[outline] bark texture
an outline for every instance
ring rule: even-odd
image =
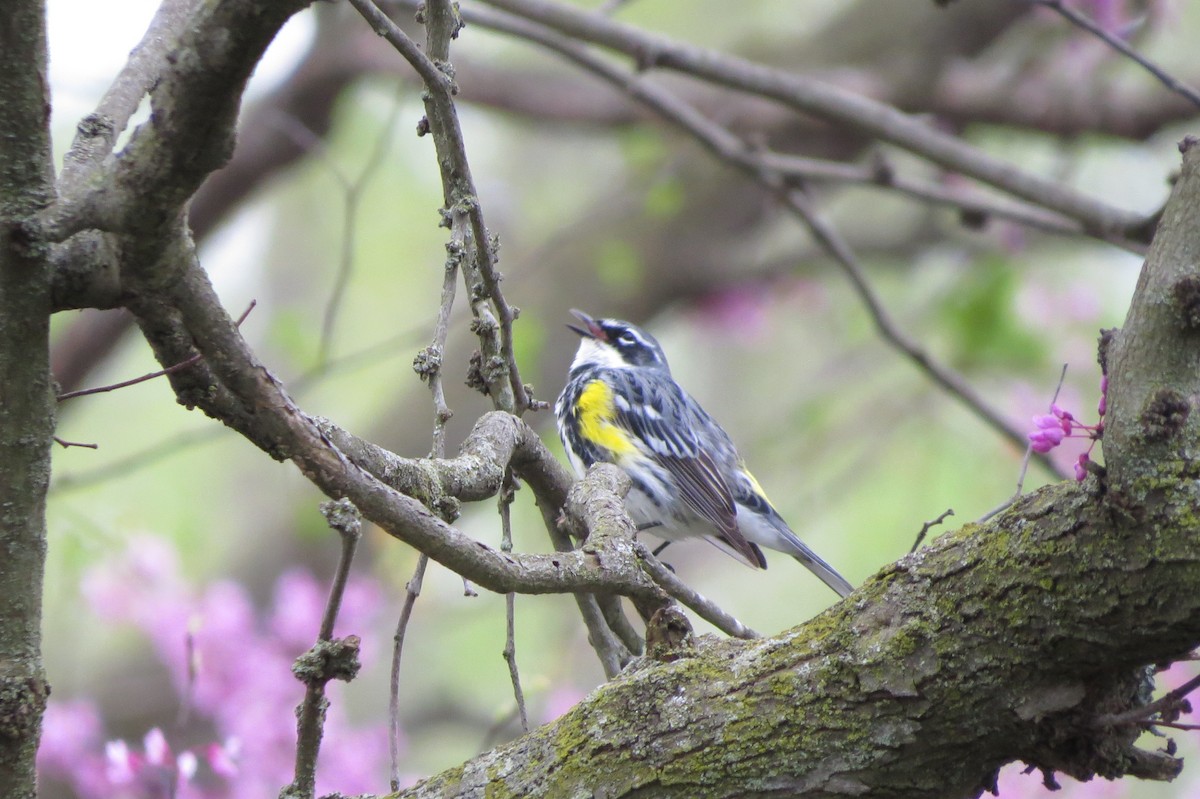
[[[39,739],[40,722],[48,692],[40,651],[41,602],[46,544],[45,511],[54,421],[54,405],[49,368],[49,317],[50,279],[46,248],[26,235],[27,220],[52,200],[44,9],[39,0],[13,0],[0,5],[0,796],[18,799],[35,796],[34,761]]]
[[[987,525],[968,525],[880,572],[851,597],[805,625],[773,638],[754,641],[702,641],[689,658],[630,669],[556,722],[398,795],[406,797],[540,797],[976,796],[994,784],[997,768],[1014,759],[1077,778],[1134,776],[1170,780],[1183,765],[1173,757],[1133,746],[1142,729],[1127,714],[1147,703],[1149,665],[1177,659],[1200,642],[1200,558],[1194,404],[1200,393],[1200,314],[1194,305],[1200,273],[1200,149],[1185,141],[1183,170],[1140,278],[1125,329],[1106,338],[1110,401],[1106,445],[1107,467],[1080,484],[1059,484],[1025,497]]]

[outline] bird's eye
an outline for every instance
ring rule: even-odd
[[[635,344],[637,340],[635,336],[630,332],[626,331],[620,335],[617,339],[620,344],[627,346],[631,346]]]

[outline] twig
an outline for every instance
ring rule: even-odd
[[[166,368],[128,380],[103,386],[67,392],[56,397],[58,402],[77,397],[113,391],[177,372],[193,365],[201,361],[203,357],[198,353],[183,361]]]
[[[512,343],[512,326],[517,314],[500,291],[494,244],[484,222],[476,188],[472,177],[453,97],[456,91],[448,58],[449,41],[457,34],[462,19],[448,0],[430,0],[425,4],[424,15],[428,33],[428,56],[370,0],[349,0],[356,9],[413,67],[425,82],[426,129],[433,136],[442,178],[445,209],[454,238],[464,255],[464,279],[471,294],[471,306],[476,319],[475,331],[480,338],[483,360],[479,373],[496,407],[519,415],[534,405],[520,377]],[[485,307],[489,302],[495,316]]]
[[[642,647],[639,636],[632,629],[620,610],[620,597],[577,592],[574,596],[588,634],[588,640],[596,654],[608,679],[614,678]],[[555,550],[561,552],[571,552],[574,548],[571,538],[560,529],[558,522],[558,507],[542,506],[544,524]],[[612,621],[616,616],[620,616],[621,622]]]
[[[400,725],[399,690],[400,668],[406,632],[414,605],[421,592],[424,575],[430,559],[426,554],[420,553],[413,575],[406,585],[406,598],[399,617],[394,637],[390,681],[389,704],[389,726],[390,783],[393,793],[400,789],[399,757]]]
[[[916,551],[924,539],[931,528],[940,524],[948,517],[954,515],[953,508],[949,508],[933,520],[924,522],[910,551],[910,554]]]
[[[1193,731],[1200,730],[1200,724],[1192,724],[1177,722],[1171,722],[1148,720],[1143,720],[1135,723],[1146,728],[1163,727],[1183,731]]]
[[[520,680],[516,658],[515,639],[515,593],[509,591],[506,595],[506,640],[503,652],[503,656],[507,664],[523,733],[528,732],[529,728],[524,695]],[[506,471],[505,480],[498,499],[502,531],[501,551],[507,553],[513,552],[511,525],[511,506],[515,493],[515,480],[510,469]]]
[[[1096,721],[1097,725],[1110,726],[1117,726],[1149,720],[1151,716],[1162,712],[1176,709],[1184,698],[1190,693],[1200,687],[1200,675],[1189,680],[1179,687],[1169,692],[1159,699],[1142,706],[1119,713],[1100,716]],[[1169,722],[1161,722],[1165,727]],[[1160,722],[1150,722],[1155,725]]]
[[[1023,0],[1029,4],[1043,7],[1053,10],[1073,24],[1095,36],[1112,48],[1144,68],[1170,90],[1184,97],[1196,106],[1200,108],[1200,92],[1179,80],[1119,38],[1106,30],[1089,17],[1073,8],[1061,0]]]
[[[330,590],[319,634],[320,640],[331,640],[337,617],[348,579],[351,565],[361,534],[361,515],[357,509],[348,499],[322,502],[321,510],[328,523],[341,536],[342,548],[338,565]]]
[[[619,597],[611,595],[602,595],[597,597],[597,602],[603,615],[605,623],[618,638],[625,648],[634,655],[641,655],[644,651],[644,642],[642,637],[630,622],[624,611]]]
[[[55,477],[50,490],[54,492],[68,491],[94,485],[120,477],[186,451],[196,446],[213,441],[226,432],[221,426],[206,425],[165,439],[97,468]],[[311,388],[347,369],[365,364],[378,364],[382,358],[394,357],[412,342],[415,332],[403,332],[331,361],[324,369],[312,368],[291,383],[291,393],[300,398]]]
[[[161,370],[149,373],[136,378],[109,385],[63,393],[56,397],[58,402],[77,397],[113,391],[177,372],[195,364],[202,360],[202,356],[198,353],[183,361]],[[256,306],[256,300],[252,300],[247,308],[235,323],[240,326]]]
[[[340,534],[342,545],[338,566],[331,585],[316,645],[296,660],[292,672],[306,687],[305,696],[298,710],[296,756],[293,782],[289,788],[290,794],[311,799],[315,793],[315,774],[328,702],[325,697],[325,687],[330,680],[339,679],[348,682],[356,676],[360,666],[358,659],[360,639],[353,635],[335,641],[332,636],[349,575],[350,568],[361,533],[361,516],[357,508],[347,499],[323,502],[320,509],[330,526]]]
[[[647,546],[635,541],[634,546],[636,554],[642,567],[651,578],[671,596],[728,635],[739,638],[750,639],[761,637],[758,633],[744,625],[710,600],[688,586],[654,557]]]
[[[1002,414],[981,397],[962,375],[936,360],[901,329],[886,310],[866,276],[865,271],[844,239],[818,214],[802,191],[793,187],[761,161],[754,152],[732,133],[703,116],[692,106],[668,90],[630,74],[595,56],[578,44],[539,26],[499,14],[474,12],[467,19],[481,17],[483,24],[530,40],[561,54],[599,77],[625,91],[633,98],[696,139],[718,159],[739,169],[780,199],[805,225],[818,243],[844,272],[872,319],[882,338],[951,395],[956,397],[1005,438],[1022,447],[1027,443],[1024,432],[1010,425]],[[1040,457],[1038,461],[1056,475],[1067,477],[1049,458]]]
[[[865,271],[845,240],[816,210],[802,191],[788,191],[784,198],[786,204],[803,219],[811,234],[842,269],[871,317],[882,338],[951,395],[967,406],[996,432],[1016,445],[1023,447],[1029,444],[1024,431],[1010,424],[1001,412],[984,399],[967,381],[962,375],[938,361],[897,325],[882,303],[868,279]],[[1049,458],[1039,454],[1039,462],[1051,472],[1063,478],[1069,476]],[[766,178],[759,178],[765,185],[770,186]]]
[[[818,182],[848,183],[890,191],[913,198],[930,205],[956,208],[965,219],[972,217],[982,219],[993,217],[1010,221],[1042,232],[1064,236],[1093,236],[1131,253],[1142,255],[1147,251],[1145,245],[1123,236],[1109,236],[1097,231],[1090,231],[1079,221],[1026,202],[990,198],[977,191],[960,189],[914,179],[898,174],[888,162],[879,157],[866,164],[856,164],[763,151],[756,156],[763,166],[783,177]]]
[[[73,447],[86,448],[95,450],[99,448],[99,445],[94,443],[85,443],[69,441],[56,436],[52,436],[54,441],[65,449]]]
[[[576,594],[577,603],[588,633],[588,641],[597,655],[607,679],[612,679],[620,673],[625,663],[632,658],[632,654],[627,646],[615,636],[610,623],[598,604],[596,594]]]
[[[370,181],[378,172],[392,139],[401,105],[398,93],[390,111],[361,170],[353,180],[346,179],[331,161],[327,161],[333,176],[343,185],[343,226],[338,268],[332,289],[324,310],[317,362],[318,366],[324,366],[328,361],[335,326],[352,273],[355,256],[355,243],[354,228],[363,195]],[[312,150],[323,153],[326,149],[322,140],[305,127],[305,131],[311,138]]]
[[[1021,496],[1029,462],[1033,451],[1031,442],[1027,440],[1024,453],[1019,471],[1015,493],[1007,500],[983,515],[978,521],[979,523],[986,522],[1015,503]],[[1056,402],[1064,382],[1068,366],[1065,362],[1060,373],[1060,377],[1051,401],[1051,407]]]
[[[573,38],[573,46],[584,40],[619,52],[635,60],[640,70],[659,68],[681,72],[710,83],[774,100],[800,113],[811,115],[875,136],[952,171],[967,175],[1002,191],[1080,221],[1090,231],[1103,231],[1108,235],[1127,235],[1144,240],[1144,216],[1118,209],[1053,180],[1030,174],[891,106],[803,75],[770,68],[729,54],[685,44],[600,15],[548,0],[481,0],[486,4],[537,23],[544,33],[547,27]],[[463,10],[468,21],[475,15],[472,6]]]
[[[199,652],[197,651],[195,637],[197,624],[194,618],[188,625],[185,634],[185,649],[186,671],[185,682],[179,708],[176,719],[176,726],[182,728],[187,724],[190,718],[194,702],[195,688],[199,672]]]

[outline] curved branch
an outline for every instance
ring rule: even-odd
[[[307,5],[309,0],[282,0],[265,5],[247,0],[220,0],[197,4],[190,15],[171,18],[178,27],[167,58],[173,67],[163,72],[150,90],[151,118],[134,131],[120,158],[107,159],[77,191],[65,195],[40,218],[40,237],[57,243],[86,228],[131,233],[151,231],[170,223],[208,174],[225,163],[232,154],[236,119],[245,83],[275,34],[292,15]]]

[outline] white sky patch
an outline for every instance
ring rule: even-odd
[[[74,127],[82,117],[92,112],[144,34],[160,4],[160,0],[124,0],[118,5],[87,0],[50,0],[47,4],[53,127],[56,157],[60,160],[74,136]],[[265,255],[271,212],[254,204],[239,211],[204,247],[204,263],[222,296],[228,295],[229,311],[236,315],[254,293],[262,288],[260,266]],[[271,44],[247,86],[246,101],[251,103],[288,77],[309,46],[315,33],[315,19],[310,11],[294,15]],[[149,103],[143,98],[142,107],[118,142],[118,150],[133,128],[146,118]]]

